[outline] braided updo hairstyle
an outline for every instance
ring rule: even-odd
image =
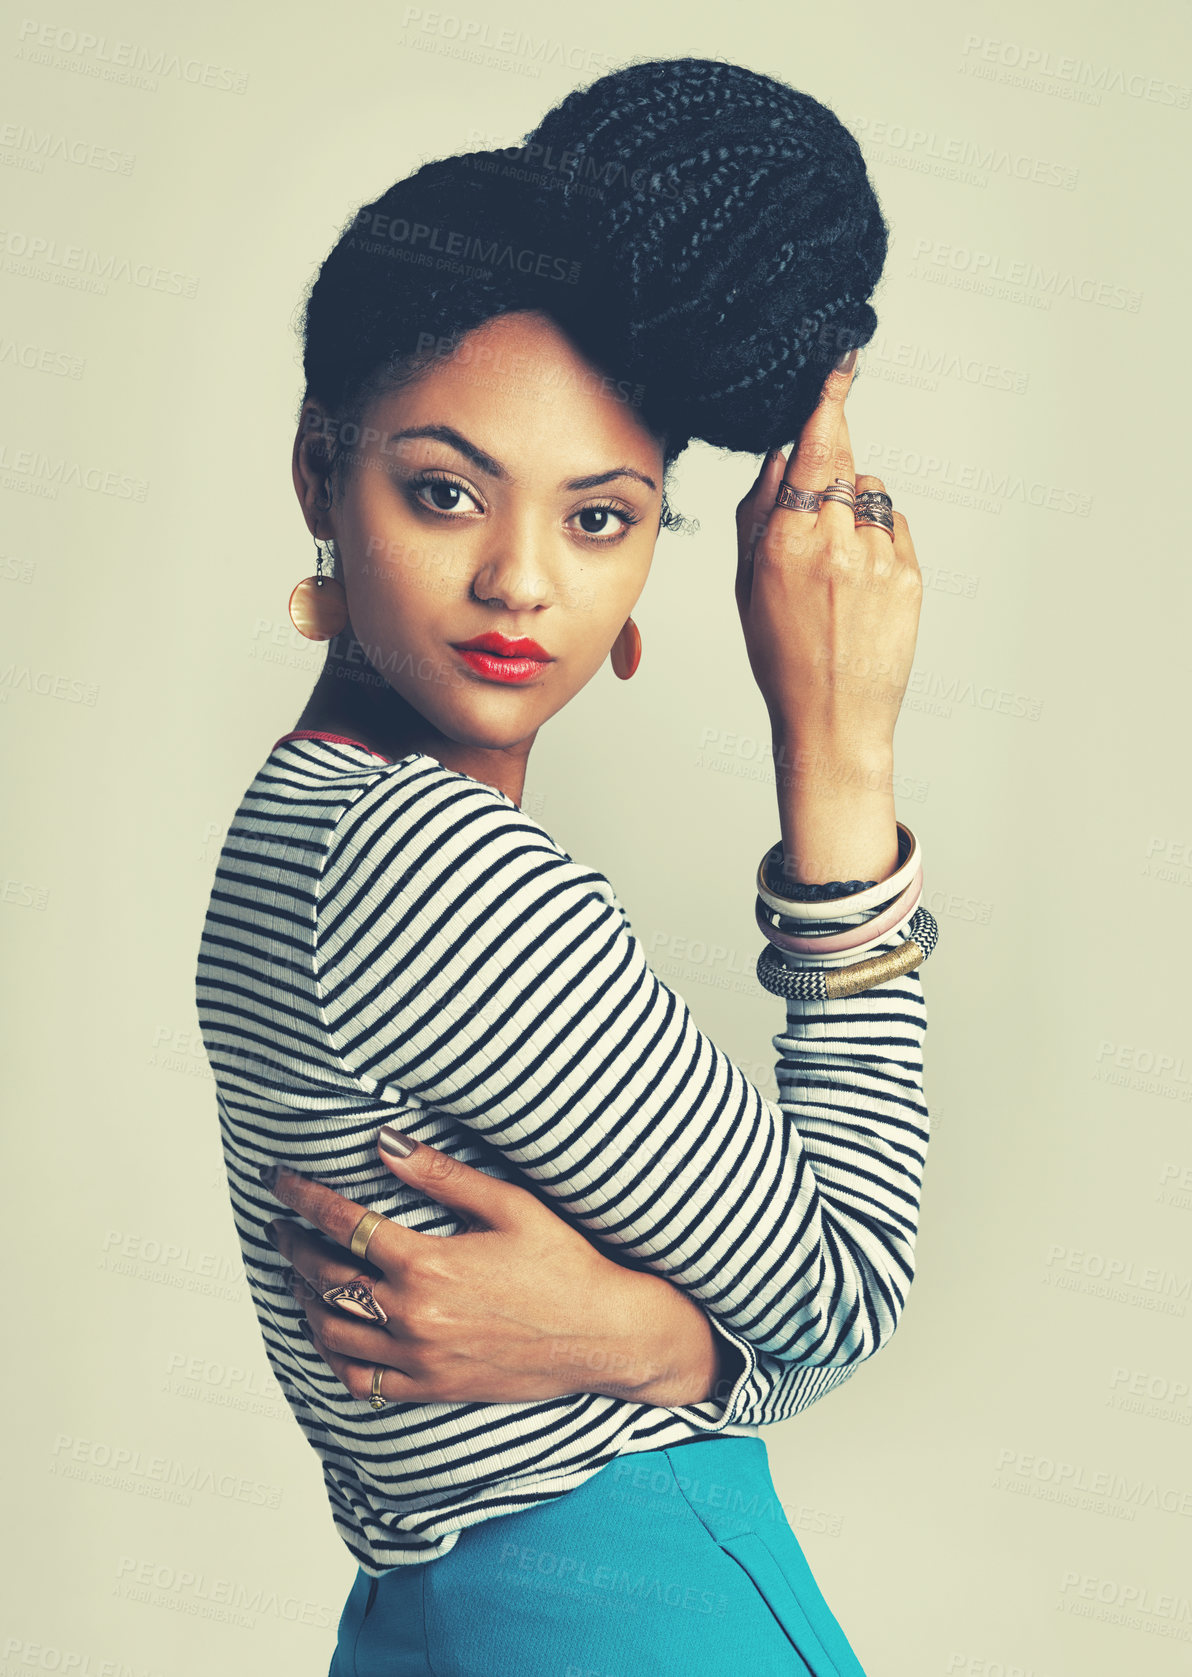
[[[538,309],[554,319],[663,443],[666,468],[694,438],[720,448],[757,453],[794,441],[817,401],[825,375],[844,351],[870,341],[878,321],[869,301],[883,269],[889,234],[855,139],[826,106],[776,79],[718,60],[684,58],[631,63],[566,96],[518,146],[431,160],[354,214],[319,272],[306,301],[304,340],[305,391],[328,413],[327,469],[344,472],[368,402],[416,377],[487,319],[515,310]],[[682,524],[663,500],[663,525]]]

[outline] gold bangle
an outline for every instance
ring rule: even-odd
[[[859,993],[917,968],[926,958],[926,952],[912,939],[908,938],[895,950],[840,968],[824,972],[824,982],[828,999],[835,999]]]

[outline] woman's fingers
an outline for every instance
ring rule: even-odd
[[[277,1219],[266,1227],[266,1234],[296,1272],[321,1298],[334,1288],[345,1289],[335,1307],[367,1320],[384,1321],[388,1314],[381,1302],[372,1297],[370,1284],[376,1278],[369,1275],[371,1266],[356,1258],[347,1250],[332,1243],[322,1234],[304,1229],[291,1220]]]
[[[415,1374],[416,1354],[407,1338],[387,1327],[369,1324],[353,1315],[345,1315],[341,1305],[329,1305],[313,1291],[311,1282],[299,1272],[290,1279],[290,1289],[304,1310],[311,1344],[354,1397],[369,1398],[374,1370],[380,1365],[387,1374],[382,1393],[388,1401],[425,1399],[429,1395]],[[350,1266],[338,1265],[341,1272]]]
[[[267,1183],[274,1196],[328,1236],[332,1242],[350,1252],[353,1232],[369,1208],[340,1194],[326,1185],[282,1166],[272,1183]],[[370,1237],[368,1247],[369,1262],[380,1268],[397,1271],[403,1257],[409,1256],[419,1241],[430,1238],[383,1218]]]
[[[489,1402],[556,1394],[549,1380],[536,1380],[521,1373],[512,1381],[513,1391],[504,1392],[501,1385],[510,1383],[497,1366],[475,1361],[466,1345],[460,1355],[425,1341],[347,1318],[312,1297],[302,1297],[303,1282],[296,1282],[293,1288],[307,1315],[312,1345],[353,1396],[366,1401],[372,1396],[375,1370],[382,1369],[378,1393],[387,1401],[459,1401],[477,1398]]]
[[[834,467],[839,429],[844,412],[844,403],[852,383],[856,362],[855,357],[848,369],[833,368],[825,380],[819,402],[803,427],[796,450],[780,482],[792,491],[816,492],[826,487],[837,474]],[[815,507],[805,510],[779,505],[775,509],[775,517],[799,521],[796,527],[808,527],[815,522],[817,514]]]
[[[876,575],[887,575],[897,561],[894,544],[889,534],[877,525],[863,523],[855,525],[855,534],[867,547],[872,557]],[[884,481],[872,474],[859,474],[856,480],[856,492],[858,496],[866,492],[886,492]],[[895,514],[896,521],[902,515]]]
[[[513,1230],[530,1219],[551,1215],[527,1189],[472,1166],[432,1146],[403,1138],[413,1149],[409,1154],[395,1154],[384,1145],[387,1131],[394,1135],[391,1126],[383,1126],[378,1151],[379,1158],[393,1174],[410,1186],[416,1187],[435,1201],[457,1212],[472,1229]],[[433,1239],[437,1237],[419,1235],[417,1239]]]
[[[737,505],[736,512],[738,543],[738,556],[735,580],[735,594],[738,610],[743,614],[747,611],[752,585],[754,549],[765,528],[785,466],[785,458],[781,449],[773,449],[766,455],[751,488]]]
[[[527,1189],[482,1171],[427,1144],[412,1143],[413,1151],[402,1157],[378,1147],[378,1156],[395,1176],[459,1213],[471,1227],[484,1229],[513,1228],[538,1215],[550,1215]],[[283,1167],[269,1186],[272,1194],[350,1253],[352,1234],[368,1209],[322,1183]],[[368,1261],[387,1274],[397,1273],[403,1263],[413,1259],[422,1243],[439,1238],[421,1233],[384,1217],[368,1238]]]
[[[825,488],[831,490],[839,479],[841,493],[854,490],[855,468],[846,413],[841,409]],[[854,514],[852,505],[836,498],[823,500],[815,518],[816,528],[843,539],[851,537],[854,531]]]
[[[313,1292],[304,1278],[297,1276],[290,1280],[290,1289],[304,1310],[308,1323],[323,1345],[343,1354],[392,1366],[403,1366],[403,1354],[409,1358],[411,1342],[397,1318],[387,1325],[365,1320],[354,1314],[347,1314],[337,1305],[328,1304]]]
[[[838,476],[852,480],[852,454],[846,439],[842,452],[837,437],[844,415],[844,403],[854,378],[856,355],[847,369],[834,368],[825,379],[818,404],[803,427],[797,447],[788,462],[781,449],[772,451],[764,460],[753,485],[736,508],[738,559],[735,580],[735,601],[743,619],[747,612],[752,592],[755,548],[774,517],[785,520],[789,529],[812,529],[823,516],[833,524],[843,519],[848,526],[848,509],[829,502],[801,510],[796,506],[776,504],[779,490],[819,492]]]
[[[375,1371],[378,1366],[383,1370],[380,1382],[380,1394],[387,1403],[402,1401],[427,1401],[429,1395],[416,1380],[398,1368],[387,1366],[379,1356],[370,1361],[356,1359],[334,1350],[315,1337],[311,1342],[329,1367],[354,1398],[364,1401],[371,1399]]]

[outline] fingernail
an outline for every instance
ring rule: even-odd
[[[851,371],[857,357],[858,351],[857,347],[853,347],[836,362],[836,370],[846,373]]]
[[[270,1191],[275,1187],[278,1176],[282,1167],[275,1163],[263,1165],[259,1169],[259,1175],[262,1182]]]
[[[266,1237],[274,1248],[280,1250],[274,1225],[272,1222],[264,1225],[264,1232]]]
[[[416,1149],[417,1142],[390,1125],[385,1125],[380,1128],[379,1145],[382,1151],[392,1156],[407,1157]]]
[[[308,1321],[304,1315],[299,1322],[299,1329],[309,1341],[313,1344],[314,1340],[313,1332]]]

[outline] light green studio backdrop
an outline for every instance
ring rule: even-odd
[[[898,812],[920,835],[941,944],[924,971],[931,1139],[913,1293],[895,1341],[836,1395],[763,1434],[789,1519],[870,1677],[1177,1677],[1192,1660],[1192,1072],[1186,954],[1192,898],[1186,480],[1188,218],[1180,203],[1192,123],[1188,11],[1173,3],[1095,11],[1077,3],[718,7],[393,6],[80,4],[0,20],[4,423],[0,447],[0,707],[7,814],[0,853],[0,923],[5,937],[5,1504],[0,1670],[208,1677],[212,1671],[323,1674],[354,1565],[330,1522],[318,1466],[271,1376],[242,1278],[191,983],[218,846],[242,791],[275,737],[295,724],[322,655],[288,628],[286,598],[314,557],[290,484],[301,294],[349,211],[432,155],[517,142],[565,92],[634,57],[719,56],[780,76],[832,106],[860,139],[894,237],[849,415],[859,468],[878,472],[909,519],[926,581],[917,660],[897,731]],[[656,968],[769,1095],[783,1004],[756,985],[753,869],[778,832],[764,707],[751,679],[733,603],[734,509],[756,462],[695,444],[680,464],[673,503],[700,528],[663,537],[639,608],[643,661],[631,684],[605,671],[538,737],[524,805],[572,854],[610,875]]]

